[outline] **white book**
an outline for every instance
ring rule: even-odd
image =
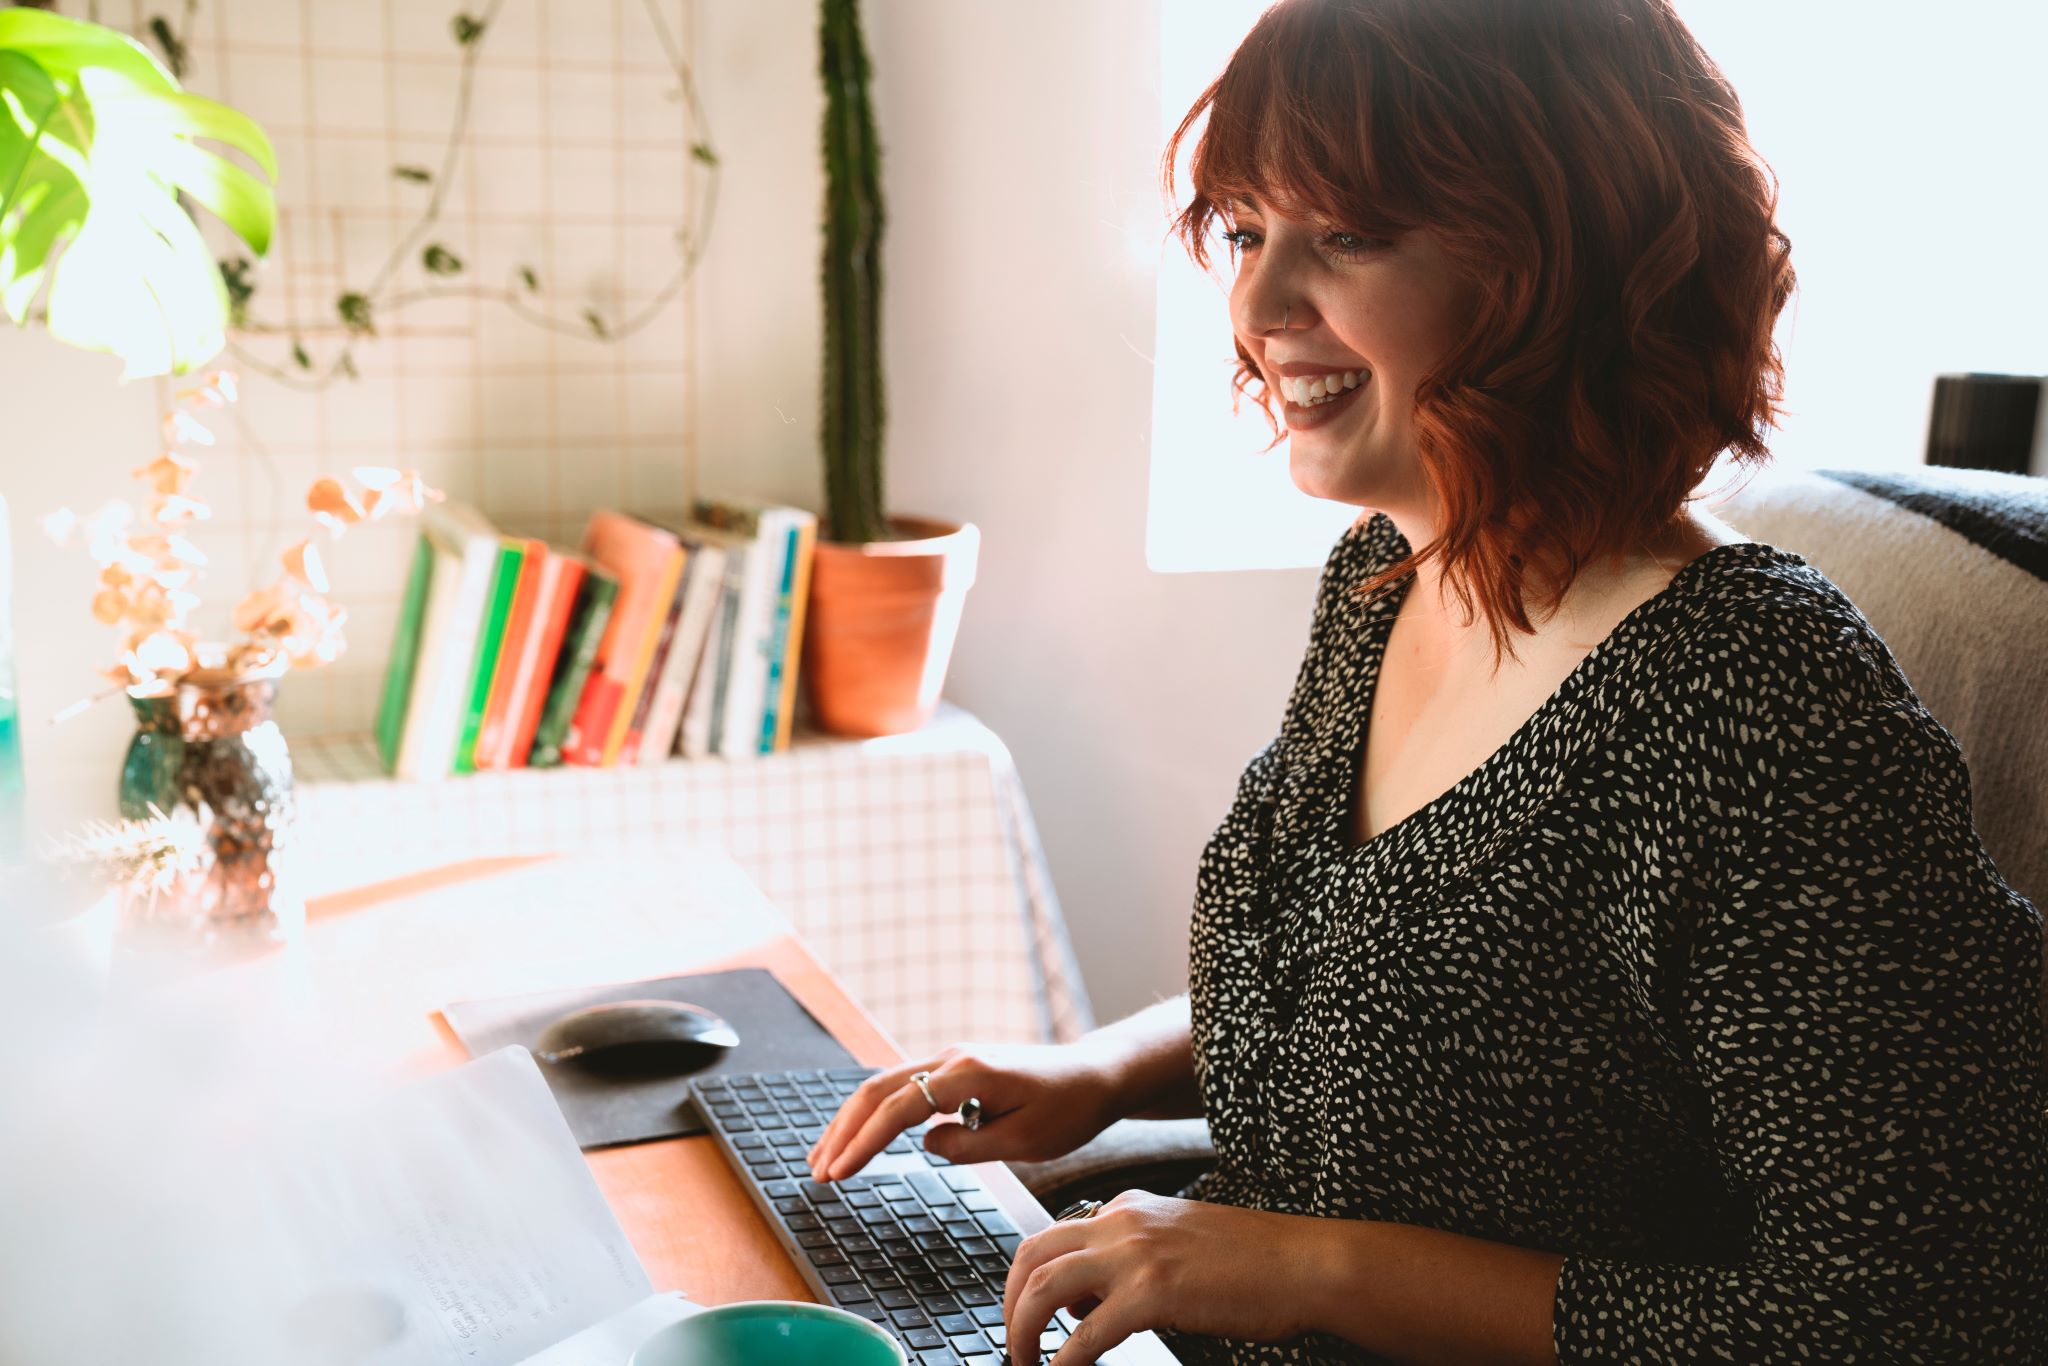
[[[422,528],[434,550],[435,564],[422,628],[421,651],[399,754],[398,777],[432,782],[450,775],[466,712],[481,628],[501,542],[500,533],[474,509],[458,502],[431,504],[422,515]]]
[[[731,675],[722,715],[717,751],[723,758],[759,758],[759,740],[766,703],[766,686],[773,622],[794,509],[768,506],[760,511],[735,622],[736,635],[731,653]]]
[[[676,745],[686,701],[702,655],[723,584],[726,556],[724,547],[689,532],[683,538],[687,552],[681,609],[643,733],[639,763],[652,764],[664,761]]]
[[[701,661],[692,681],[679,736],[680,752],[687,758],[706,758],[715,753],[717,708],[720,687],[728,672],[733,621],[749,548],[746,543],[735,538],[726,547],[726,564],[717,596],[714,600]]]

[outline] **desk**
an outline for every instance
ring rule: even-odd
[[[902,1059],[891,1039],[808,953],[785,919],[732,862],[716,855],[686,851],[675,855],[480,859],[327,895],[309,904],[303,942],[284,953],[231,971],[281,979],[318,1002],[326,1015],[401,1073],[424,1073],[457,1065],[468,1057],[437,1011],[452,1000],[741,966],[768,968],[864,1065],[887,1066]],[[814,1299],[708,1136],[693,1136],[592,1152],[589,1165],[657,1290],[680,1290],[702,1304],[761,1298]],[[1030,1234],[1050,1220],[1003,1163],[978,1168],[1020,1229]]]

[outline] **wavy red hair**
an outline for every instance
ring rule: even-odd
[[[1380,238],[1425,228],[1481,287],[1482,302],[1460,342],[1414,393],[1418,461],[1442,511],[1439,536],[1360,588],[1377,594],[1432,557],[1466,609],[1487,615],[1498,658],[1513,654],[1510,630],[1533,631],[1523,597],[1553,607],[1589,560],[1622,553],[1669,524],[1724,450],[1739,466],[1760,467],[1770,456],[1763,434],[1782,416],[1784,369],[1772,328],[1795,287],[1789,240],[1776,224],[1777,181],[1749,141],[1736,93],[1666,0],[1283,0],[1266,11],[1170,138],[1162,165],[1170,197],[1181,143],[1208,114],[1191,159],[1192,199],[1173,219],[1173,231],[1206,270],[1208,236],[1231,196],[1250,194],[1285,213]],[[1269,392],[1241,344],[1232,390],[1259,403],[1281,439]]]

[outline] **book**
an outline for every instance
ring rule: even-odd
[[[435,559],[432,541],[423,533],[415,538],[414,551],[383,681],[375,727],[377,747],[383,772],[394,775],[398,769],[399,755],[415,674],[419,664],[422,634]]]
[[[687,551],[684,566],[669,608],[663,615],[663,625],[649,664],[647,679],[640,692],[620,750],[620,762],[628,765],[640,763],[643,734],[654,703],[659,680],[666,667],[682,609],[684,592],[691,571]]]
[[[590,564],[581,555],[550,549],[546,552],[537,593],[534,625],[518,658],[512,695],[509,704],[508,738],[498,766],[510,769],[527,765],[557,662]]]
[[[519,547],[519,568],[509,611],[497,649],[481,724],[470,752],[470,769],[504,768],[510,745],[511,719],[510,708],[520,660],[535,622],[534,612],[547,553],[545,542],[535,539],[521,539],[513,543]]]
[[[525,550],[524,542],[499,536],[491,583],[480,624],[466,694],[466,701],[452,766],[454,773],[473,773],[476,742],[480,736],[496,673],[496,667],[520,581]]]
[[[616,762],[681,572],[684,554],[674,534],[612,511],[600,511],[592,516],[584,537],[584,552],[618,579],[617,599],[563,749],[564,761],[587,766],[608,766]]]
[[[715,752],[730,759],[758,756],[766,702],[768,656],[782,565],[789,555],[788,529],[802,513],[797,509],[745,499],[698,499],[691,509],[696,520],[749,538],[746,568],[735,608],[722,703],[716,722]]]
[[[434,553],[421,634],[421,648],[399,749],[397,776],[423,781],[439,780],[452,772],[470,693],[479,637],[498,564],[502,537],[475,509],[452,500],[431,505],[422,513],[422,527]]]
[[[727,537],[725,570],[712,614],[705,649],[691,687],[678,742],[682,754],[688,758],[704,758],[716,753],[717,725],[731,653],[732,628],[749,546],[743,538]]]
[[[568,623],[527,758],[528,767],[541,768],[563,764],[569,733],[595,663],[601,640],[609,625],[619,588],[618,580],[601,566],[586,559],[581,584]]]
[[[768,755],[788,750],[792,736],[796,681],[802,646],[802,634],[817,527],[816,516],[807,512],[797,518],[789,533],[791,538],[779,588],[776,616],[770,643],[770,660],[761,752]]]
[[[710,626],[720,603],[727,549],[699,532],[678,533],[688,555],[683,585],[679,593],[682,604],[670,650],[653,693],[653,703],[643,732],[639,762],[657,764],[676,749],[687,698],[705,651]]]

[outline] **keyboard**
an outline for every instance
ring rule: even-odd
[[[843,1068],[713,1076],[691,1082],[691,1091],[712,1135],[818,1300],[865,1316],[896,1335],[914,1366],[1003,1366],[1009,1359],[1001,1306],[1010,1261],[1023,1235],[1046,1226],[1051,1218],[1035,1206],[1020,1230],[973,1168],[954,1165],[922,1148],[923,1125],[897,1138],[857,1176],[825,1185],[812,1180],[804,1158],[837,1108],[874,1069]],[[1145,1332],[1099,1358],[1109,1366],[1149,1366],[1177,1361],[1154,1335]],[[1076,1320],[1063,1308],[1041,1336],[1038,1360],[1046,1362],[1071,1331]]]

